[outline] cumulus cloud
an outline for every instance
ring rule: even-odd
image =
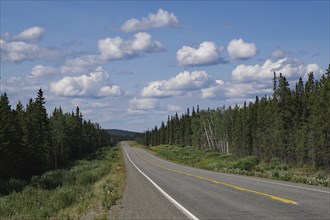
[[[139,32],[134,35],[133,39],[125,40],[119,37],[100,39],[98,42],[98,48],[100,53],[95,55],[86,55],[82,56],[66,61],[61,68],[61,73],[78,73],[83,72],[87,70],[92,67],[98,66],[112,60],[118,60],[131,59],[135,57],[142,56],[145,54],[150,53],[158,52],[163,50],[163,47],[161,43],[157,41],[153,41],[151,35],[143,32]]]
[[[0,39],[0,52],[1,58],[0,56],[1,61],[16,63],[20,63],[24,61],[31,61],[39,59],[42,60],[50,60],[58,58],[66,54],[61,50],[57,48],[46,47],[42,47],[31,41],[38,41],[43,37],[44,29],[36,26],[22,31],[22,32],[16,35],[12,35],[11,33],[6,32]]]
[[[181,111],[182,109],[180,106],[171,104],[167,104],[167,106],[166,106],[168,111],[175,112]]]
[[[247,43],[245,42],[241,39],[233,39],[228,45],[227,49],[228,51],[229,56],[231,59],[244,60],[248,59],[254,56],[258,53],[258,50],[255,44],[253,43]]]
[[[31,41],[40,40],[43,36],[44,31],[45,33],[45,29],[41,27],[36,26],[27,29],[23,31],[17,35],[13,37],[14,40],[19,41]]]
[[[13,96],[18,98],[18,100],[17,101],[26,99],[27,100],[31,97],[35,96],[35,92],[39,90],[38,89],[42,88],[44,90],[48,90],[48,86],[45,79],[38,76],[35,76],[30,75],[23,77],[24,76],[16,77],[18,76],[13,76],[8,79],[3,81],[3,84],[2,91],[10,94]]]
[[[272,57],[275,58],[283,58],[284,57],[284,53],[285,53],[282,49],[278,48],[276,48],[272,53]]]
[[[157,81],[150,82],[147,86],[142,89],[141,94],[142,97],[169,97],[182,95],[188,91],[197,90],[207,87],[212,84],[212,80],[210,76],[204,71],[194,71],[190,73],[188,71],[184,71],[175,76],[167,80]]]
[[[76,58],[65,61],[65,62],[60,69],[61,73],[65,74],[70,73],[79,73],[87,71],[91,68],[101,65],[105,63],[105,61],[101,59],[99,55],[85,55]]]
[[[132,18],[128,20],[122,25],[120,29],[125,32],[134,32],[148,29],[152,28],[169,27],[177,27],[179,26],[179,22],[178,18],[173,14],[175,13],[170,13],[162,9],[159,9],[157,13],[151,13],[146,17],[141,18],[141,20],[135,19],[137,18]]]
[[[120,37],[101,39],[98,43],[99,50],[101,54],[102,59],[107,60],[113,60],[126,59],[142,55],[146,53],[158,52],[164,49],[160,42],[156,41],[152,41],[152,37],[149,33],[140,32],[135,34],[133,39],[125,41]]]
[[[16,63],[20,63],[24,61],[30,61],[38,59],[45,60],[47,60],[57,58],[64,54],[63,53],[63,52],[58,49],[54,48],[47,48],[41,47],[35,44],[33,44],[27,43],[22,41],[8,42],[2,39],[0,39],[0,45],[1,61],[4,61]]]
[[[278,60],[274,62],[269,59],[265,61],[262,65],[257,64],[255,65],[246,65],[242,64],[237,66],[232,72],[232,76],[235,81],[243,82],[258,81],[269,81],[272,79],[274,71],[278,73],[282,73],[285,76],[290,79],[291,78],[304,76],[308,74],[308,73],[312,71],[316,74],[320,74],[321,70],[317,64],[311,64],[305,65],[301,63],[296,60],[291,60],[287,58],[283,58]]]
[[[211,85],[210,87],[205,88],[201,90],[201,96],[202,98],[213,99],[215,98],[220,99],[224,99],[224,82],[221,80],[216,80],[216,81],[215,85]]]
[[[177,52],[177,59],[180,65],[189,66],[199,66],[216,64],[220,62],[224,62],[224,60],[220,57],[219,53],[221,52],[222,48],[218,48],[215,44],[214,42],[206,41],[200,44],[198,48],[188,47],[190,46],[184,46],[179,50]]]
[[[100,90],[98,95],[102,97],[107,96],[118,96],[122,94],[122,92],[119,86],[115,85],[111,86],[103,86]]]
[[[16,35],[14,35],[8,32],[5,32],[2,38],[7,41],[21,41],[25,42],[32,41],[36,41],[41,40],[45,31],[45,29],[41,27],[36,26],[24,30],[18,34]]]
[[[293,53],[293,52],[285,50],[281,48],[278,47],[274,49],[271,55],[271,57],[277,59],[281,59],[287,57],[292,57]]]
[[[163,89],[163,85],[166,81],[164,80],[162,81],[155,81],[149,82],[147,86],[143,88],[143,89],[141,92],[141,96],[144,97],[169,97],[178,96],[182,94],[183,93],[179,91],[175,91],[167,90]]]
[[[94,98],[95,97],[116,96],[120,96],[122,93],[121,89],[116,85],[111,85],[109,81],[109,76],[105,70],[99,67],[92,72],[88,74],[74,77],[69,77],[67,76],[60,80],[56,82],[52,82],[50,85],[50,91],[59,96],[80,97],[90,97]]]
[[[211,99],[224,100],[233,99],[237,99],[254,97],[257,95],[263,95],[267,94],[268,95],[272,93],[272,88],[269,88],[269,85],[265,84],[261,84],[256,82],[246,83],[226,83],[221,80],[217,80],[215,85],[212,85],[211,87],[201,90],[201,96],[202,98]]]
[[[159,105],[159,103],[157,99],[149,98],[137,98],[135,97],[129,101],[129,110],[145,110],[154,109],[158,107]]]
[[[31,69],[30,77],[41,77],[47,75],[55,74],[57,71],[58,70],[54,67],[50,66],[36,65],[38,66],[33,67],[32,71]]]
[[[317,64],[308,64],[306,65],[295,60],[291,60],[287,58],[284,58],[277,61],[266,60],[263,65],[238,65],[232,72],[233,82],[224,82],[221,80],[217,80],[208,87],[201,89],[201,97],[207,99],[230,100],[239,100],[253,98],[256,96],[271,95],[272,93],[272,80],[274,71],[278,73],[282,73],[286,78],[295,80],[299,77],[307,78],[308,73],[313,72],[317,74],[323,73]]]
[[[238,84],[232,83],[230,84],[226,87],[225,94],[227,98],[243,98],[254,97],[257,95],[261,96],[266,94],[268,95],[272,93],[273,92],[272,88],[269,88],[269,86],[265,84],[260,84],[256,82],[252,82],[254,83],[236,83]]]

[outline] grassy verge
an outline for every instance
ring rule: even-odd
[[[251,156],[238,159],[230,155],[221,155],[217,152],[200,150],[190,147],[182,147],[170,145],[159,145],[161,146],[147,147],[146,148],[154,151],[157,155],[166,159],[190,166],[215,171],[244,175],[275,179],[313,185],[326,186],[330,187],[330,176],[328,171],[316,171],[307,166],[303,167],[291,167],[283,163],[277,158],[272,159],[270,162],[260,161],[257,157]],[[143,147],[140,144],[139,147]]]
[[[25,187],[22,191],[18,193],[14,192],[8,195],[0,197],[0,219],[44,219],[48,218],[63,219],[76,219],[86,215],[93,214],[93,218],[106,219],[108,211],[116,202],[122,196],[124,183],[125,171],[121,150],[118,146],[114,148],[104,148],[99,150],[96,154],[94,160],[78,160],[70,170],[59,170],[46,172],[43,175],[34,177],[29,185]]]

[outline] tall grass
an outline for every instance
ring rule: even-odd
[[[116,172],[122,172],[122,170],[114,169],[120,163],[121,155],[120,149],[118,147],[114,148],[103,148],[98,151],[95,159],[91,160],[83,160],[77,161],[71,169],[67,170],[56,170],[47,172],[40,176],[36,176],[32,178],[31,183],[20,192],[13,192],[5,196],[0,197],[0,219],[45,219],[53,217],[62,219],[73,218],[78,218],[84,214],[88,208],[99,203],[104,205],[100,209],[108,209],[115,204],[118,199],[121,195],[118,189],[123,180],[118,181],[112,176],[119,176]],[[107,182],[102,185],[112,185],[112,191],[119,192],[115,195],[108,195],[112,202],[104,202],[95,198],[95,184],[103,178],[107,178]]]
[[[291,167],[277,158],[274,158],[268,162],[259,160],[256,156],[250,156],[242,158],[236,158],[231,155],[222,155],[216,152],[201,150],[191,147],[183,147],[172,145],[158,145],[160,146],[148,147],[146,148],[155,151],[157,155],[170,160],[194,167],[215,171],[261,177],[308,184],[313,185],[326,186],[330,187],[330,177],[329,172],[322,170],[314,170],[309,167]]]

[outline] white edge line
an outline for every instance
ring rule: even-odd
[[[162,189],[151,179],[137,167],[131,159],[127,152],[125,148],[124,149],[126,154],[129,160],[140,173],[155,186],[156,189],[161,192],[164,196],[165,197],[176,207],[184,214],[190,219],[193,220],[199,220],[199,219],[185,208],[179,203],[175,200]]]
[[[330,194],[330,191],[327,191],[321,190],[305,187],[298,186],[282,183],[274,182],[270,181],[262,180],[246,177],[244,177],[232,174],[222,173],[214,171],[208,170],[206,170],[206,171],[215,173],[227,176],[240,178],[243,179],[255,181],[266,183],[270,183],[270,184],[286,186],[294,188],[296,188],[313,191],[324,193],[326,193]],[[157,157],[144,150],[142,150],[154,158],[163,162],[165,162],[172,165],[174,164],[178,166],[182,166],[179,164],[173,163]],[[195,169],[197,168],[192,168]]]

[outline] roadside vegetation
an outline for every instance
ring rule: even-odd
[[[278,158],[274,158],[268,162],[260,160],[255,156],[249,156],[237,159],[232,155],[228,154],[226,155],[222,155],[217,152],[210,150],[209,151],[201,150],[191,147],[186,147],[171,145],[163,145],[147,147],[139,145],[156,153],[156,155],[175,162],[190,166],[214,171],[260,177],[307,184],[314,185],[325,186],[330,187],[330,174],[325,170],[319,170],[317,171],[310,166],[295,167],[285,164]]]
[[[241,106],[224,106],[213,109],[200,110],[199,107],[190,109],[181,115],[176,114],[168,117],[167,122],[161,122],[160,126],[144,132],[136,138],[137,142],[146,146],[150,146],[162,156],[188,165],[226,172],[258,176],[317,185],[329,186],[330,160],[330,64],[322,76],[315,78],[313,72],[309,73],[305,81],[301,78],[292,86],[283,74],[274,72],[273,83],[273,92],[272,96],[265,95],[260,97],[256,96],[255,102],[246,102]],[[189,148],[183,146],[193,146]]]
[[[95,153],[90,155],[88,159],[80,160],[76,161],[71,168],[49,171],[37,176],[32,177],[30,184],[26,186],[19,192],[14,191],[7,195],[0,197],[0,219],[45,219],[49,218],[62,219],[78,219],[83,216],[87,216],[93,219],[108,219],[109,210],[122,196],[124,188],[125,170],[121,149],[118,146],[110,148],[100,148]]]

